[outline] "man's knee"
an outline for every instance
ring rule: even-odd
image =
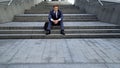
[[[53,24],[55,23],[51,21],[48,23],[52,25],[50,26],[63,26],[63,22],[61,21],[60,20],[57,24]]]
[[[60,26],[60,22],[61,24],[60,20],[57,24],[54,24],[54,22],[52,22],[52,26]]]

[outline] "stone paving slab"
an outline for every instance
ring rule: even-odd
[[[20,39],[18,40],[14,39],[4,40],[0,40],[0,68],[89,68],[120,68],[120,39],[114,39],[110,38],[112,39]]]
[[[18,64],[14,65],[15,64],[11,65],[4,66],[1,68],[106,68],[108,67],[104,64],[24,64],[26,65],[22,64]],[[120,67],[115,67],[118,68]],[[1,66],[2,66],[2,65],[1,64]]]

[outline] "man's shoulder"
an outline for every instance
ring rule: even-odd
[[[60,10],[57,11],[60,13],[62,13],[62,11]]]

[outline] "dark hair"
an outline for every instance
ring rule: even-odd
[[[59,5],[53,5],[53,9],[55,7],[59,7]]]

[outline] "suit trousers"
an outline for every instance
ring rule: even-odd
[[[64,29],[63,21],[59,21],[58,24],[55,24],[51,21],[49,21],[48,25],[47,30],[51,30],[51,27],[57,25],[59,25],[61,29],[61,30],[65,30]]]

